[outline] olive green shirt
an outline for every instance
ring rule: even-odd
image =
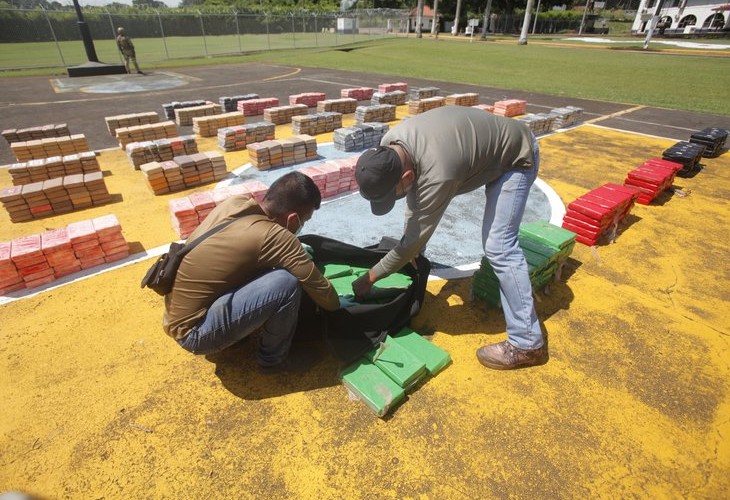
[[[398,246],[392,249],[372,270],[378,279],[399,270],[420,252],[432,235],[452,199],[456,196],[484,186],[496,180],[509,170],[531,168],[533,164],[532,136],[529,127],[523,123],[510,118],[499,117],[480,109],[458,106],[445,106],[411,117],[391,129],[381,140],[381,145],[397,144],[403,147],[412,160],[416,182],[406,196],[405,227],[404,234]]]
[[[263,272],[276,268],[285,269],[299,280],[304,291],[321,307],[326,310],[339,309],[339,299],[335,290],[310,259],[296,236],[267,216],[256,201],[246,196],[239,195],[229,198],[216,207],[190,236],[187,241],[191,242],[214,226],[232,218],[239,219],[205,239],[184,257],[178,270],[172,292],[165,297],[165,310],[163,318],[163,327],[166,333],[176,339],[184,338],[193,326],[202,320],[211,304],[222,295],[239,287]]]

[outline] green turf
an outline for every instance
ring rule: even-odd
[[[482,41],[474,42],[408,38],[375,38],[343,47],[332,47],[363,35],[309,34],[290,35],[243,35],[240,40],[245,55],[206,57],[206,47],[208,54],[238,52],[238,37],[206,37],[205,46],[200,38],[167,38],[167,55],[161,39],[137,39],[139,65],[145,69],[191,65],[252,62],[264,62],[387,74],[405,80],[409,77],[535,92],[562,96],[730,115],[730,103],[725,92],[730,86],[730,57],[707,55],[702,51],[690,51],[689,55],[668,53],[655,44],[650,52],[604,48],[540,45],[539,40],[522,47],[514,43]],[[40,64],[43,54],[53,56],[54,44],[24,44],[22,53],[12,44],[4,44],[0,56],[0,67],[10,67],[23,60]],[[108,62],[118,62],[119,58],[111,41],[96,42],[99,59]],[[69,50],[63,49],[67,65],[84,61],[83,46],[77,42],[69,42]],[[48,72],[41,70],[33,72],[0,72],[2,76]]]

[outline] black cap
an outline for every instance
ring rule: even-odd
[[[402,176],[402,168],[399,156],[392,148],[380,146],[364,152],[357,161],[355,172],[355,176],[361,195],[371,203],[371,210],[374,215],[384,215],[392,209],[396,200],[396,188]]]

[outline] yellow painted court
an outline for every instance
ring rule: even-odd
[[[0,306],[0,402],[0,491],[22,491],[43,498],[421,498],[444,499],[519,498],[728,498],[730,483],[730,153],[703,161],[704,169],[691,179],[676,178],[674,193],[666,192],[651,206],[636,205],[614,244],[588,248],[578,243],[560,278],[536,304],[549,339],[550,361],[544,366],[512,372],[489,371],[476,361],[476,348],[505,338],[502,312],[469,300],[470,279],[430,281],[424,309],[412,326],[451,354],[453,363],[410,395],[388,418],[379,419],[361,402],[351,401],[337,377],[338,364],[330,357],[304,376],[261,376],[255,369],[252,341],[214,357],[195,357],[179,347],[161,331],[162,298],[138,286],[150,260],[128,264]],[[606,182],[622,183],[627,171],[672,145],[674,140],[616,131],[596,122],[541,138],[541,176],[566,203]],[[169,219],[168,200],[191,191],[154,197],[121,150],[109,150],[99,157],[114,203],[83,211],[84,220],[114,212],[135,254],[176,240]],[[79,219],[79,213],[11,225],[4,210],[0,215],[3,240],[64,226]],[[229,168],[247,162],[246,152],[225,153]],[[215,147],[214,139],[197,139],[201,150]],[[10,185],[7,171],[0,171],[0,185]]]

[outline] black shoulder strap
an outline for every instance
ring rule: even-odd
[[[233,222],[239,219],[241,217],[236,217],[213,227],[197,238],[191,242],[185,244],[185,246],[177,253],[181,258],[197,246],[201,242],[210,236],[225,228]]]

